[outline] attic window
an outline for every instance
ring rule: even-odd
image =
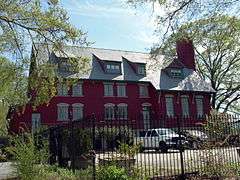
[[[171,77],[176,78],[181,78],[182,76],[182,70],[180,69],[171,69],[170,71]]]
[[[139,75],[145,75],[146,73],[145,65],[138,65],[138,71],[137,71]]]
[[[120,68],[120,64],[114,63],[108,63],[106,66],[106,72],[111,73],[120,73],[121,72]]]
[[[65,72],[76,72],[76,66],[75,61],[76,63],[77,59],[72,59],[70,60],[66,58],[61,58],[60,60],[59,58],[58,66],[59,70]]]

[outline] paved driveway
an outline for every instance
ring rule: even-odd
[[[5,163],[0,163],[0,179],[4,179],[17,177],[15,175],[14,177],[13,167],[12,169],[11,162],[3,162]]]
[[[142,169],[143,173],[151,174],[166,175],[181,174],[181,160],[179,151],[175,150],[169,150],[169,153],[161,153],[153,151],[145,151],[144,153],[140,153],[136,155],[136,165]],[[230,148],[221,148],[209,150],[185,150],[183,154],[183,159],[184,169],[188,172],[194,172],[201,168],[204,164],[209,163],[217,162],[221,163],[230,162],[240,162],[240,159],[237,153],[236,147],[232,147]],[[111,152],[106,153],[97,155],[97,159],[100,157],[111,157]]]

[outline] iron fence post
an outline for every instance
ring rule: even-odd
[[[179,142],[180,159],[181,171],[180,179],[183,180],[185,179],[184,162],[183,157],[183,148],[181,134],[181,119],[178,115],[177,117],[177,124],[178,128]]]
[[[93,148],[92,152],[92,156],[93,170],[93,180],[96,180],[96,167],[95,160],[96,156],[95,149],[95,134],[96,134],[95,130],[95,126],[96,118],[94,113],[92,116],[92,124],[93,122],[92,127],[92,148]]]
[[[73,172],[75,173],[75,157],[74,144],[75,140],[74,142],[74,131],[73,133],[74,129],[74,126],[73,121],[71,116],[70,120],[71,128],[71,167]]]

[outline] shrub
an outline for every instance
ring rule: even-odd
[[[22,134],[24,135],[16,136],[11,138],[11,142],[12,146],[6,148],[6,149],[9,153],[13,155],[13,157],[16,161],[17,162],[13,164],[15,170],[16,168],[17,174],[21,179],[28,180],[38,176],[39,172],[37,168],[36,169],[36,164],[43,164],[47,162],[48,158],[48,150],[47,145],[45,142],[41,141],[41,148],[40,146],[36,146],[36,142],[40,142],[35,140],[32,134]]]
[[[125,168],[120,168],[114,165],[109,165],[111,166],[104,166],[100,167],[97,171],[97,175],[96,176],[97,180],[129,180],[128,176],[125,170],[123,169]]]

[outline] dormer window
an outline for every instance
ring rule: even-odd
[[[171,77],[176,78],[181,78],[182,76],[182,70],[180,69],[170,69],[170,73]]]
[[[121,73],[120,63],[107,63],[106,66],[106,72],[109,73]]]
[[[77,66],[77,59],[73,59],[61,58],[58,63],[58,67],[60,71],[65,72],[71,73],[72,72],[77,72],[76,68]]]
[[[137,73],[140,75],[145,75],[146,74],[146,70],[145,65],[141,64],[142,65],[138,65],[137,69]]]

